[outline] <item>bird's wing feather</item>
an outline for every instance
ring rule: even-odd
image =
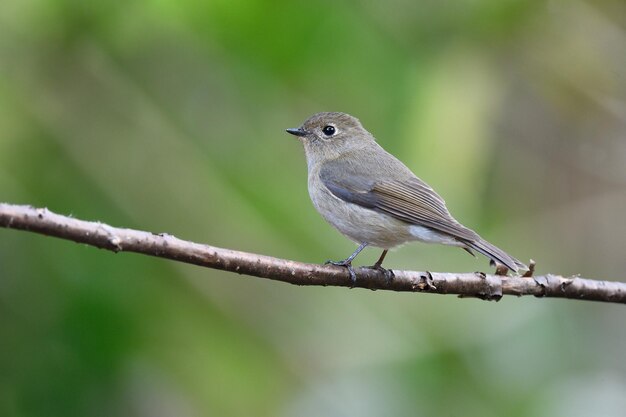
[[[324,164],[320,171],[320,179],[332,194],[344,201],[385,213],[410,224],[425,226],[459,239],[470,241],[479,238],[476,233],[458,223],[450,214],[447,209],[444,201],[432,188],[412,174],[402,165],[403,173],[408,173],[401,179],[384,178],[385,169],[381,169],[382,177],[372,181],[372,172],[367,172],[357,164],[352,164],[339,161],[334,161]],[[394,163],[402,163],[394,159]]]

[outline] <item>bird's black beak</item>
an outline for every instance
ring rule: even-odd
[[[291,134],[299,137],[303,137],[307,135],[308,133],[308,132],[301,128],[289,128],[285,131]]]

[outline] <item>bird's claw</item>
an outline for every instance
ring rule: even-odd
[[[389,285],[393,280],[395,276],[394,272],[390,269],[387,269],[383,267],[379,264],[375,264],[366,268],[371,269],[379,271],[383,273],[385,277],[386,284]]]
[[[329,264],[337,266],[342,266],[347,268],[349,273],[350,277],[352,283],[351,288],[354,288],[357,279],[356,278],[356,274],[352,266],[351,262],[348,262],[344,260],[342,261],[336,261],[328,260],[324,263],[327,265]]]

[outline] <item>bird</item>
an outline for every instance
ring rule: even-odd
[[[393,278],[393,272],[381,266],[389,250],[412,241],[418,241],[459,247],[474,255],[474,250],[489,258],[492,265],[503,266],[514,273],[529,269],[526,265],[484,239],[474,231],[458,222],[450,213],[443,198],[430,186],[415,175],[405,164],[382,148],[356,117],[340,112],[321,112],[310,116],[300,127],[285,129],[288,133],[297,137],[303,143],[308,169],[308,190],[313,205],[326,221],[344,235],[359,245],[351,255],[341,261],[326,261],[331,264],[346,267],[354,284],[357,277],[351,263],[365,247],[370,246],[383,249],[381,256],[371,268],[382,270],[388,277]]]

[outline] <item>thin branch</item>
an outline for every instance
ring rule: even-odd
[[[170,235],[114,227],[98,222],[90,222],[56,214],[46,209],[0,203],[0,227],[18,229],[78,242],[115,252],[134,252],[246,275],[286,282],[297,285],[309,285],[359,287],[374,290],[384,290],[455,294],[464,297],[476,297],[488,300],[498,300],[505,294],[520,296],[553,297],[621,303],[626,303],[626,283],[593,280],[576,277],[566,277],[550,274],[532,277],[509,277],[479,273],[436,273],[409,271],[394,271],[395,277],[389,283],[381,271],[365,268],[356,268],[357,282],[353,286],[346,268],[328,265],[309,264],[266,256],[220,248],[182,240]]]

